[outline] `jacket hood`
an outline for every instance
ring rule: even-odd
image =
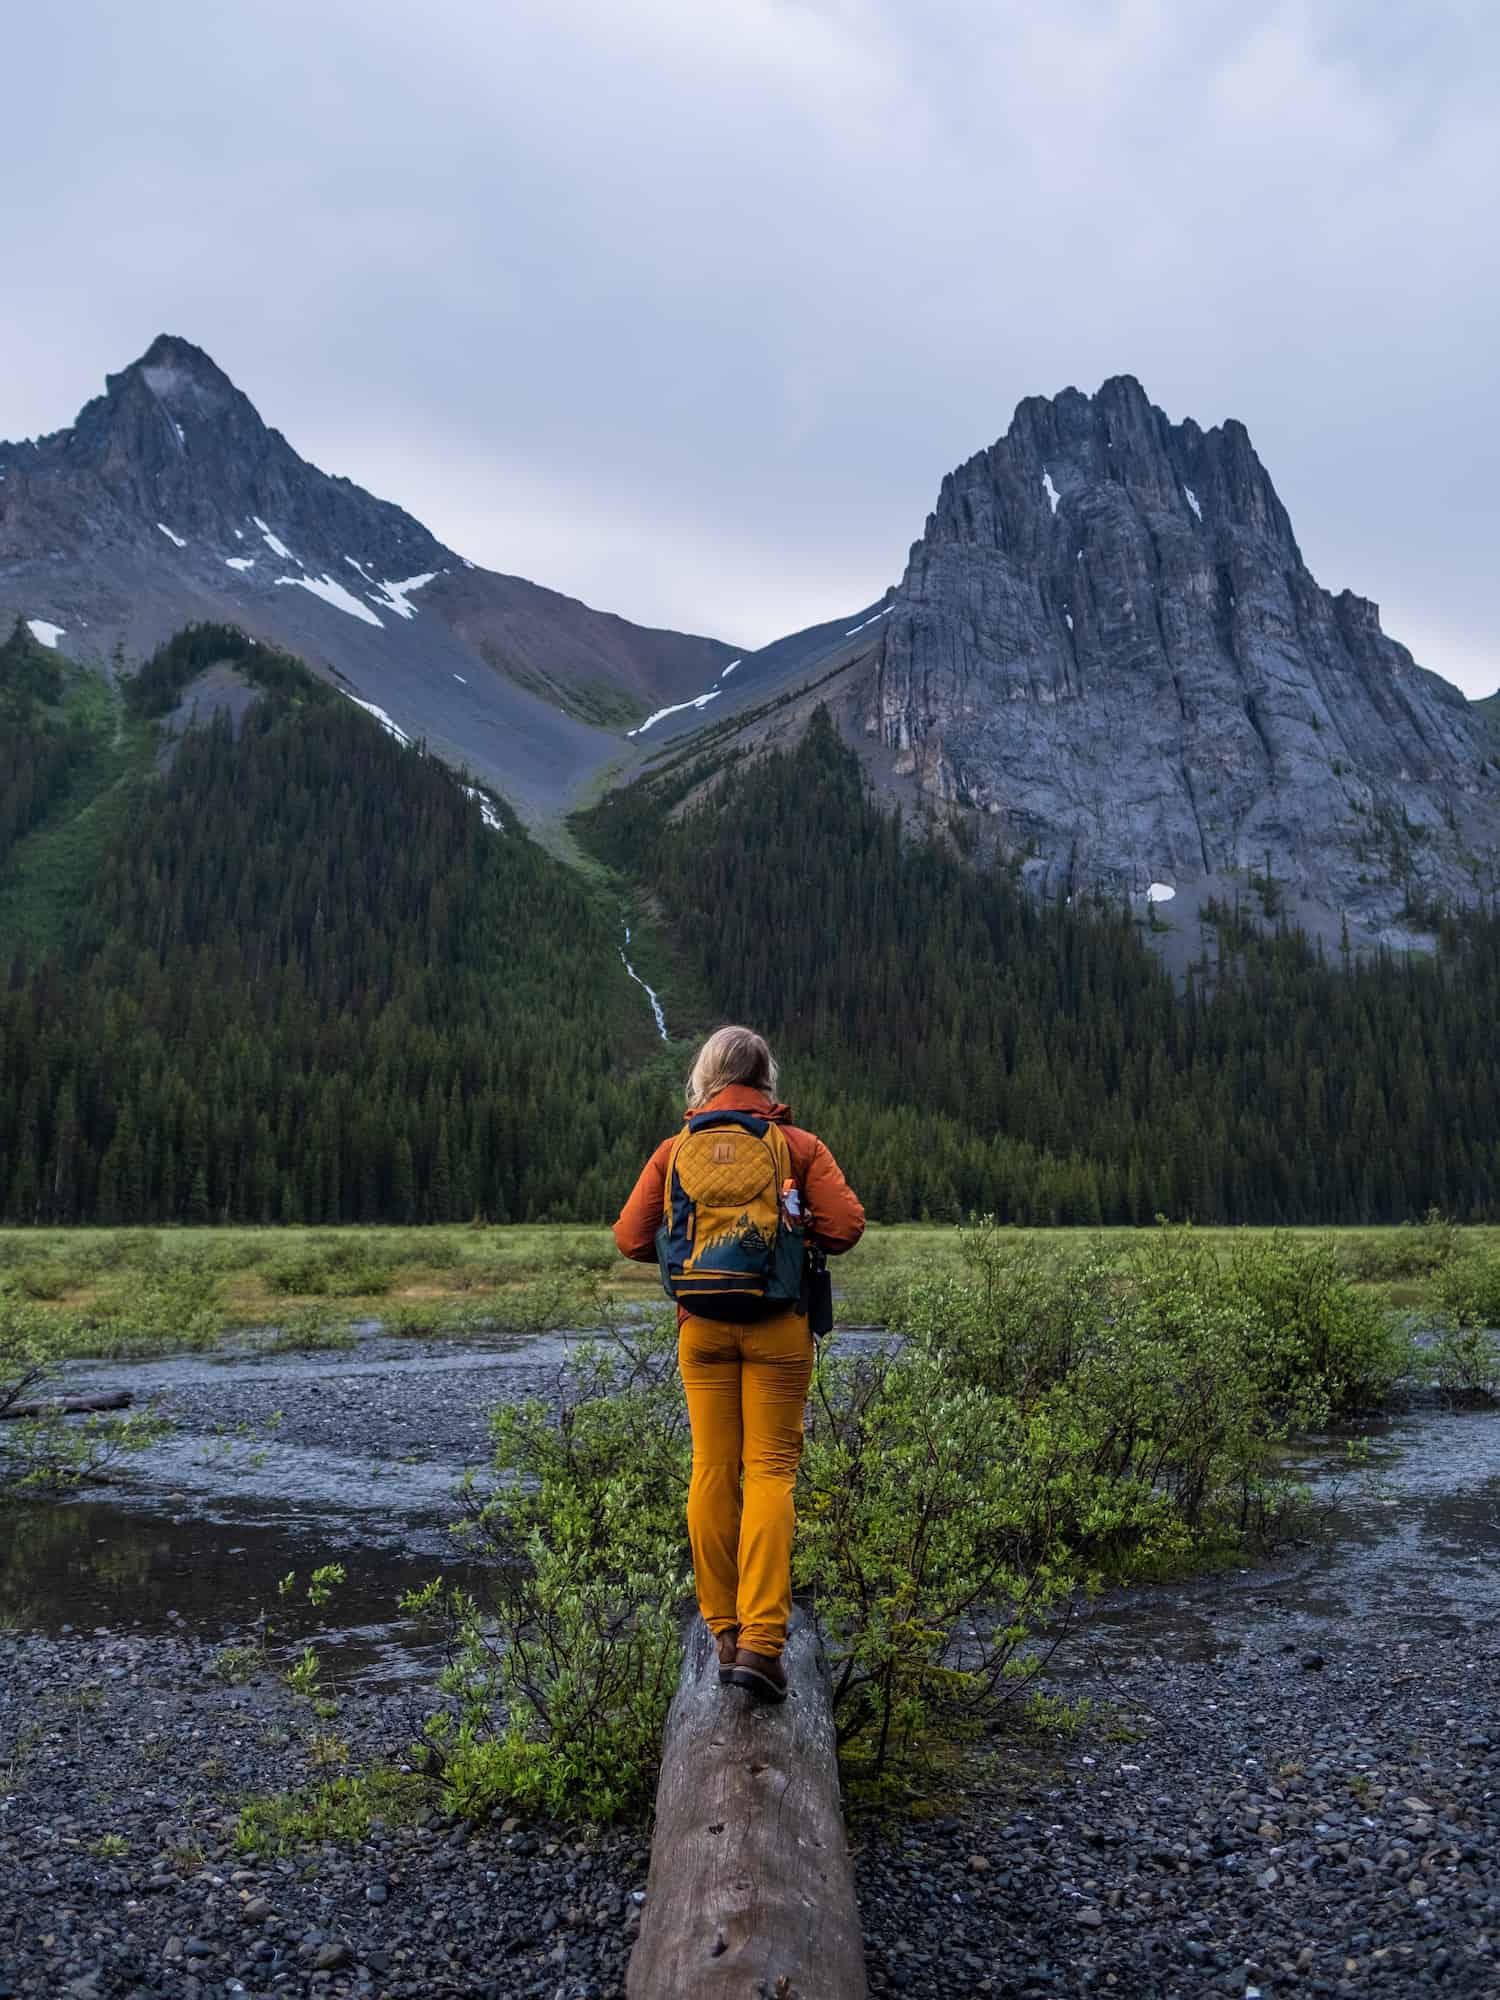
[[[730,1086],[717,1093],[704,1104],[693,1110],[684,1110],[684,1122],[705,1112],[721,1110],[745,1111],[780,1124],[789,1123],[791,1115],[789,1106],[781,1102],[773,1101],[766,1092],[745,1086]]]

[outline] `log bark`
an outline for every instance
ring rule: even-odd
[[[63,1396],[19,1403],[0,1409],[0,1420],[41,1417],[55,1413],[70,1414],[128,1408],[133,1400],[133,1391],[121,1390],[87,1395]]]
[[[784,1657],[790,1696],[781,1706],[761,1704],[742,1690],[719,1687],[716,1654],[705,1628],[695,1625],[665,1730],[646,1903],[627,1978],[628,2000],[864,2000],[867,1990],[861,1927],[842,1816],[827,1663],[814,1625],[795,1611]]]

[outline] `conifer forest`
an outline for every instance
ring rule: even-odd
[[[647,1147],[675,1124],[691,1038],[724,1018],[751,1020],[774,1040],[794,1111],[858,1166],[874,1218],[952,1220],[974,1211],[1025,1224],[1147,1223],[1157,1214],[1224,1223],[1387,1223],[1438,1209],[1475,1222],[1500,1216],[1500,919],[1492,909],[1435,917],[1436,950],[1327,955],[1253,905],[1210,908],[1185,982],[1153,953],[1138,910],[1039,901],[948,829],[913,825],[872,795],[857,759],[820,714],[797,744],[742,762],[669,764],[574,821],[584,868],[533,840],[502,801],[480,800],[419,746],[409,748],[298,663],[225,627],[190,628],[117,689],[46,651],[20,626],[0,651],[0,1161],[0,1217],[6,1224],[601,1220],[613,1214]],[[207,665],[230,666],[243,686],[239,709],[187,730],[163,725]],[[618,951],[627,909],[676,1041],[665,1049]]]

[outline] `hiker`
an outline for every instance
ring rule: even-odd
[[[788,1106],[773,1100],[779,1071],[765,1039],[748,1028],[726,1025],[703,1043],[688,1078],[684,1130],[654,1151],[613,1228],[619,1250],[635,1261],[659,1260],[665,1289],[678,1303],[680,1363],[694,1444],[687,1517],[699,1606],[717,1647],[720,1682],[776,1703],[787,1698],[782,1652],[791,1605],[790,1551],[794,1524],[793,1488],[803,1445],[804,1408],[813,1368],[814,1341],[808,1313],[808,1253],[848,1251],[864,1232],[864,1211],[826,1145],[790,1123]]]

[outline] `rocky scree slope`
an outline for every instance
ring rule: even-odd
[[[1401,915],[1425,901],[1468,902],[1495,887],[1500,846],[1500,739],[1475,705],[1382,632],[1373,602],[1322,590],[1305,566],[1287,514],[1242,425],[1172,424],[1132,377],[1117,377],[1091,397],[1074,390],[1022,402],[1006,435],[947,477],[897,590],[818,664],[817,700],[826,700],[884,788],[970,819],[1047,893],[1085,888],[1147,900],[1187,924],[1210,893],[1256,903],[1251,876],[1274,879],[1265,903],[1313,931],[1413,943]],[[780,740],[811,712],[813,697],[747,722],[742,742]]]
[[[408,513],[304,461],[205,352],[165,334],[85,407],[71,428],[25,444],[0,443],[0,625],[22,615],[44,641],[80,658],[108,662],[119,648],[132,666],[188,621],[228,622],[299,655],[384,712],[401,731],[470,766],[526,806],[545,810],[620,748],[617,730],[708,685],[733,652],[716,641],[638,627],[523,580],[480,569],[445,547]]]

